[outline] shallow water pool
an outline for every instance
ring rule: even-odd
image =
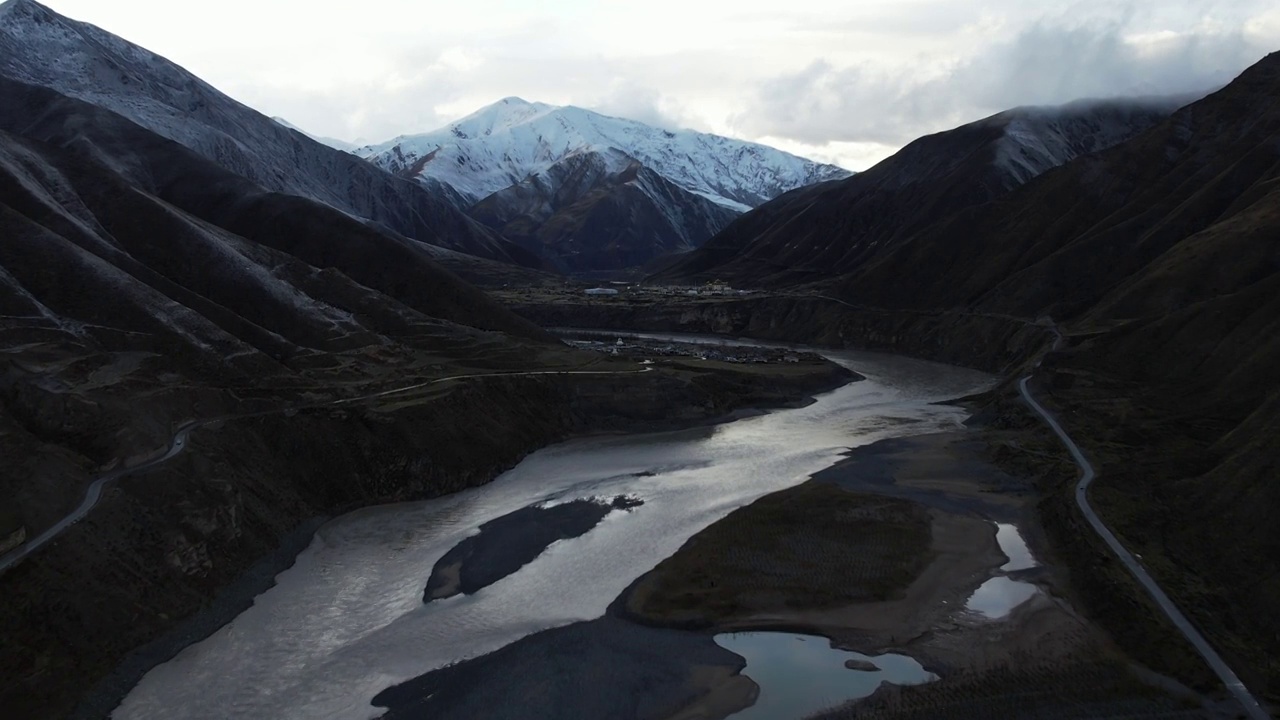
[[[742,673],[760,685],[759,697],[752,706],[731,716],[735,720],[796,720],[847,701],[870,696],[883,681],[900,685],[919,684],[937,679],[909,656],[890,654],[872,656],[832,648],[827,638],[789,633],[765,632],[722,633],[714,639],[719,645],[745,658],[747,663]],[[859,660],[875,664],[877,671],[853,670],[845,666],[846,660]]]

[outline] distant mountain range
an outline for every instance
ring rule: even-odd
[[[11,0],[0,7],[0,75],[51,89],[110,110],[272,191],[316,200],[419,241],[489,259],[535,267],[542,266],[542,260],[465,215],[451,203],[417,184],[388,174],[351,155],[315,141],[234,100],[168,60],[87,23],[68,19],[32,0]]]
[[[338,140],[310,135],[281,118],[269,118],[237,102],[170,61],[89,24],[65,18],[32,0],[10,0],[0,8],[0,74],[108,108],[270,190],[317,200],[421,242],[491,260],[536,268],[600,271],[643,264],[662,254],[693,249],[724,227],[734,216],[787,190],[850,173],[760,145],[689,131],[672,132],[571,107],[557,107],[508,98],[432,133],[401,137],[383,144],[358,148]]]
[[[724,228],[734,216],[789,190],[820,181],[848,177],[851,173],[838,167],[820,164],[761,145],[693,131],[671,131],[574,107],[560,107],[508,97],[436,131],[358,148],[353,151],[383,169],[453,196],[458,206],[528,249],[543,253],[565,270],[605,270],[642,264],[663,254],[691,250]]]
[[[789,190],[820,181],[848,177],[851,173],[838,167],[817,163],[762,145],[704,133],[666,130],[630,120],[611,117],[577,107],[560,107],[508,97],[433,132],[398,137],[390,141],[356,149],[355,153],[390,171],[410,177],[435,179],[450,184],[471,204],[545,170],[576,154],[618,152],[657,172],[680,187],[737,211],[746,211]]]
[[[74,342],[173,353],[195,363],[262,369],[304,363],[311,354],[385,343],[411,325],[449,320],[463,325],[532,336],[538,333],[441,268],[423,246],[310,199],[271,192],[116,114],[45,88],[0,77],[0,210],[6,254],[0,260],[0,290],[11,317],[29,318],[47,339],[63,333]]]

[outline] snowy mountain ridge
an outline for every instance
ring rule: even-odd
[[[452,200],[433,192],[430,187],[392,176],[350,154],[333,149],[288,128],[224,94],[175,63],[90,24],[69,19],[32,0],[11,0],[0,7],[0,75],[25,83],[49,88],[62,94],[110,110],[155,133],[183,145],[219,165],[271,191],[313,199],[362,219],[380,222],[409,238],[500,261],[534,265],[537,260],[459,212]]]
[[[1199,95],[1101,100],[1081,100],[1058,106],[1031,106],[1015,108],[995,115],[982,122],[1004,125],[1004,137],[997,142],[995,164],[1010,175],[1018,186],[1048,170],[1061,165],[1079,156],[1108,148],[1123,142],[1151,124],[1152,112],[1165,115],[1190,102],[1199,99]]]
[[[682,188],[616,148],[602,151],[575,151],[554,164],[484,198],[470,207],[469,214],[479,221],[502,232],[505,237],[539,253],[557,267],[568,272],[604,272],[643,265],[664,254],[692,250],[726,227],[740,212]]]
[[[433,132],[401,136],[386,142],[357,148],[354,153],[393,173],[425,181],[429,179],[449,184],[471,203],[525,180],[576,154],[596,152],[608,155],[615,150],[651,169],[682,188],[741,213],[791,189],[822,181],[846,178],[852,173],[835,166],[822,164],[755,143],[687,130],[672,131],[572,106],[555,106],[510,96]]]

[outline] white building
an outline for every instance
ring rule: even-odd
[[[585,294],[596,296],[614,296],[619,294],[618,289],[596,287],[598,288],[590,288],[585,290]]]

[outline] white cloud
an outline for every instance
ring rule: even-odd
[[[732,119],[740,134],[777,136],[816,146],[834,142],[875,143],[897,147],[923,134],[945,129],[1020,105],[1055,104],[1079,98],[1181,94],[1211,90],[1227,82],[1280,41],[1280,36],[1268,36],[1252,16],[1221,18],[1210,14],[1189,16],[1187,25],[1154,29],[1142,26],[1143,17],[1127,5],[1112,17],[1038,19],[968,55],[933,64],[918,62],[887,67],[874,64],[836,66],[821,58],[799,72],[777,75],[757,83],[750,101]]]
[[[318,135],[375,140],[432,129],[505,96],[584,106],[653,123],[726,133],[861,168],[922,133],[936,131],[1016,105],[1058,103],[1086,96],[1189,91],[1224,82],[1280,43],[1280,11],[1260,0],[1068,0],[897,0],[891,3],[863,0],[731,1],[649,0],[642,7],[618,0],[470,0],[464,3],[423,3],[416,0],[363,0],[357,5],[329,1],[243,0],[178,4],[156,0],[45,0],[57,11],[94,23],[167,56],[235,97],[271,115],[280,115]]]

